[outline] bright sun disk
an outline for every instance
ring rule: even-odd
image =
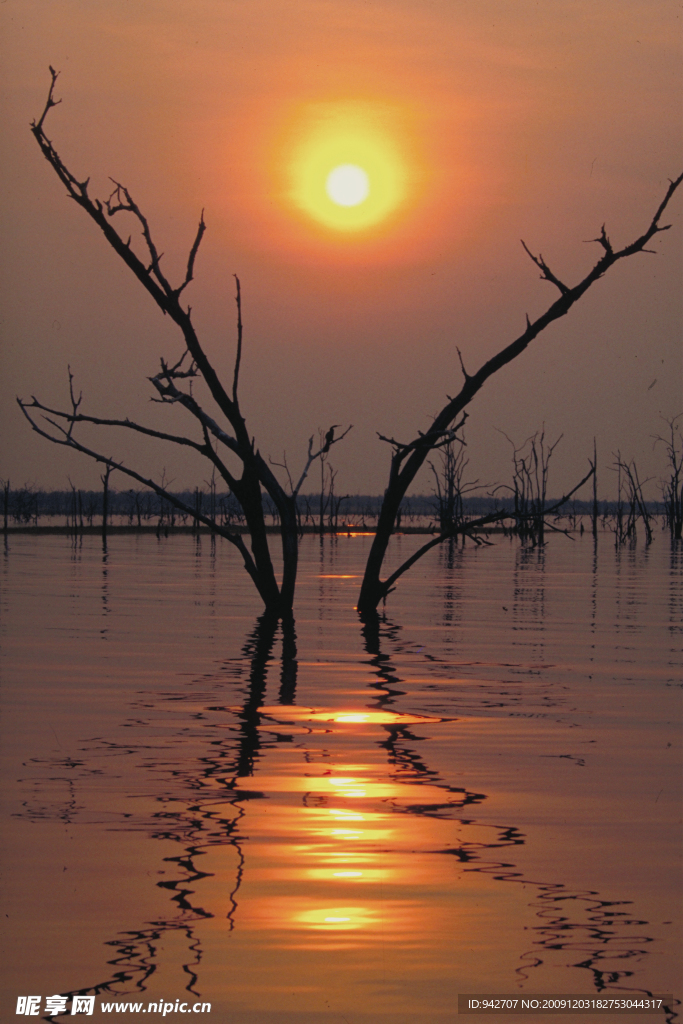
[[[333,202],[346,207],[358,205],[366,200],[370,192],[370,185],[368,176],[362,168],[353,164],[343,164],[334,168],[327,177],[326,184],[326,192]]]
[[[408,169],[399,144],[400,133],[392,130],[396,119],[381,105],[350,103],[316,105],[299,126],[298,138],[290,153],[287,172],[290,184],[290,198],[294,206],[323,226],[342,232],[364,231],[392,218],[408,197]]]

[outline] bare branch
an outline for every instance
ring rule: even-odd
[[[670,229],[671,225],[660,226],[659,221],[670,200],[677,189],[683,181],[683,172],[675,179],[669,179],[669,187],[653,218],[645,234],[630,245],[621,250],[617,255],[620,258],[641,250],[643,247],[656,233],[665,231]]]
[[[402,443],[393,438],[387,437],[377,432],[379,439],[391,445],[402,458],[410,452],[420,448],[430,451],[441,447],[455,440],[465,443],[462,439],[456,437],[456,433],[464,424],[469,414],[464,412],[462,418],[455,426],[440,430],[432,430],[426,433],[419,432],[418,438],[407,444]]]
[[[224,538],[237,547],[243,558],[245,566],[260,592],[261,588],[256,565],[241,536],[232,532],[190,506],[153,480],[145,477],[125,465],[88,448],[72,438],[57,438],[40,428],[27,410],[30,406],[26,403],[18,403],[34,431],[53,443],[70,447],[92,458],[111,470],[117,470],[149,488],[180,510],[198,520],[204,525]],[[55,424],[65,435],[65,431]]]
[[[283,452],[283,462],[281,463],[277,462],[271,458],[268,459],[270,465],[285,469],[290,487],[290,493],[294,495],[294,487],[286,456],[286,452]]]
[[[151,261],[146,273],[153,273],[167,297],[173,295],[173,290],[160,268],[160,261],[163,255],[158,253],[157,249],[152,237],[148,221],[133,199],[128,189],[113,179],[110,179],[116,187],[110,196],[105,202],[105,206],[110,219],[118,212],[129,212],[133,214],[141,225],[143,235]]]
[[[201,241],[206,228],[204,220],[204,210],[202,210],[200,217],[200,221],[195,239],[189,254],[186,275],[184,282],[175,290],[175,295],[177,299],[182,292],[193,279],[194,265]]]
[[[483,528],[506,519],[513,519],[518,520],[531,517],[521,517],[510,511],[501,510],[486,515],[480,518],[444,531],[421,547],[394,572],[386,581],[382,582],[383,596],[386,596],[397,580],[410,568],[431,549],[446,540],[461,535],[470,536],[471,531]],[[568,501],[593,475],[595,467],[591,468],[584,478],[569,492],[546,511],[546,515],[552,514]]]
[[[607,254],[613,254],[613,249],[610,241],[606,233],[605,224],[602,224],[601,233],[597,238],[589,240],[591,242],[595,242],[601,245]]]
[[[22,409],[35,409],[66,421],[69,425],[68,429],[64,431],[66,437],[71,438],[73,425],[78,422],[88,423],[100,426],[109,426],[126,428],[151,437],[168,441],[184,446],[190,447],[205,455],[203,446],[183,436],[174,435],[148,428],[127,419],[109,419],[74,413],[68,413],[48,407],[32,396],[32,402],[27,402],[17,398],[17,402]]]
[[[378,432],[377,431],[377,435],[380,440],[389,444],[397,450],[407,450],[410,446],[406,444],[399,442],[393,438],[387,437]]]
[[[314,456],[312,452],[313,444],[313,436],[312,434],[308,441],[307,454],[307,460],[299,480],[296,487],[292,488],[292,495],[297,496],[303,483],[307,476],[312,463],[317,456]]]
[[[159,266],[160,256],[153,241],[148,223],[126,189],[114,181],[115,188],[108,200],[90,199],[87,190],[88,180],[80,182],[65,165],[43,129],[46,113],[57,103],[52,99],[56,74],[51,68],[52,81],[45,109],[40,119],[32,123],[32,131],[44,157],[56,173],[70,197],[93,219],[108,242],[149,293],[163,313],[169,315],[182,331],[187,346],[218,406],[235,427],[233,419],[237,412],[203,350],[190,319],[190,310],[182,309],[178,295],[166,279]],[[110,222],[114,214],[124,210],[133,214],[140,223],[151,262],[148,267],[136,254],[130,246],[130,238],[125,242]],[[203,217],[187,265],[193,269],[196,252],[202,235]],[[245,430],[243,442],[248,444]]]
[[[163,402],[178,403],[187,409],[202,425],[207,427],[212,435],[242,459],[241,448],[237,439],[226,433],[213,418],[203,410],[193,396],[179,390],[173,382],[173,374],[166,376],[163,372],[149,379],[160,395]]]
[[[240,280],[235,273],[236,289],[237,321],[237,347],[234,371],[232,392],[233,400],[236,406],[239,402],[237,397],[240,367],[242,351],[242,342],[243,328],[241,312],[241,295]]]
[[[465,368],[462,355],[460,348],[456,346],[456,350],[458,355],[461,368],[463,376],[466,381],[470,378]]]
[[[54,89],[59,73],[51,66],[48,67],[51,75],[51,83],[45,107],[41,116],[37,122],[33,120],[32,125],[38,132],[42,131],[42,126],[49,110],[53,107],[60,104],[63,100],[54,100]]]
[[[231,491],[235,493],[239,491],[239,482],[233,474],[228,469],[221,459],[211,443],[207,426],[202,422],[202,429],[205,442],[205,447],[202,452],[212,463],[214,467],[218,469],[221,475],[228,485]]]
[[[558,279],[546,264],[541,254],[537,257],[531,252],[523,240],[521,240],[522,246],[531,259],[542,272],[540,277],[555,285],[563,295],[569,294],[570,290],[563,282]]]
[[[185,379],[199,376],[199,371],[196,362],[192,360],[189,368],[185,370],[181,369],[185,359],[188,354],[187,348],[181,357],[174,365],[170,366],[167,364],[163,357],[160,359],[161,371],[155,378],[147,378],[151,381],[158,380],[165,380],[169,382],[176,379]]]
[[[70,366],[68,366],[69,389],[72,406],[72,412],[71,423],[68,431],[68,435],[70,438],[78,409],[82,401],[82,392],[79,393],[79,397],[76,401],[74,394],[73,385],[73,375],[71,372]]]

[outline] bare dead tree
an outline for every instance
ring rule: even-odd
[[[648,545],[652,540],[653,534],[651,522],[651,516],[644,498],[642,488],[649,480],[640,481],[636,464],[634,459],[627,462],[622,458],[621,453],[617,451],[614,467],[618,474],[618,493],[617,510],[615,520],[615,542],[617,546],[626,542],[636,540],[638,518],[642,520]]]
[[[332,532],[336,529],[340,505],[348,496],[339,497],[335,493],[335,484],[337,472],[328,461],[328,456],[331,445],[337,441],[343,439],[353,427],[348,427],[341,436],[335,438],[335,431],[341,425],[335,424],[329,428],[326,432],[319,428],[318,434],[320,473],[320,491],[318,503],[318,531],[321,536],[328,530]]]
[[[102,537],[106,540],[109,516],[109,479],[113,470],[111,465],[105,465],[105,471],[100,478],[103,485],[102,523]]]
[[[614,248],[603,225],[595,241],[603,252],[587,275],[574,286],[567,285],[552,271],[541,255],[535,256],[522,241],[524,249],[540,272],[541,279],[551,283],[559,292],[559,296],[542,315],[531,322],[527,314],[525,331],[513,341],[504,347],[473,374],[466,371],[460,352],[456,347],[464,382],[458,394],[450,398],[433,420],[429,429],[406,443],[381,435],[377,435],[392,448],[388,482],[378,520],[376,533],[369,555],[358,601],[358,611],[363,615],[373,612],[391,589],[397,573],[383,580],[381,573],[390,538],[395,528],[397,514],[405,494],[431,452],[446,443],[457,421],[488,379],[522,354],[532,341],[552,323],[567,314],[570,310],[597,281],[618,262],[637,253],[654,252],[647,245],[658,233],[668,230],[671,225],[660,225],[664,211],[683,180],[682,173],[669,186],[645,231],[632,242],[621,248]],[[425,546],[417,557],[422,556],[431,546]],[[416,559],[414,555],[409,561],[413,565]],[[450,536],[444,532],[440,539]]]
[[[9,478],[6,480],[0,480],[0,486],[2,487],[3,497],[3,534],[7,539],[8,531],[9,502],[11,487]]]
[[[310,438],[305,466],[296,486],[290,481],[289,491],[280,483],[250,435],[240,405],[238,391],[243,336],[240,283],[236,275],[237,345],[231,391],[226,390],[197,336],[191,317],[191,308],[180,303],[184,291],[193,280],[197,255],[206,228],[203,212],[187,259],[185,277],[174,286],[161,268],[162,259],[146,217],[125,186],[113,180],[113,190],[105,201],[89,195],[89,177],[81,181],[67,168],[43,129],[49,111],[61,102],[53,97],[58,73],[50,67],[51,82],[45,108],[30,128],[44,156],[65,188],[68,196],[92,219],[119,258],[126,264],[160,309],[180,329],[185,349],[176,361],[161,360],[160,370],[149,379],[161,404],[181,407],[193,418],[200,440],[156,430],[126,419],[107,419],[80,412],[82,396],[75,397],[73,378],[69,370],[70,411],[48,407],[33,396],[30,401],[16,400],[34,430],[52,442],[77,450],[111,470],[117,470],[153,491],[173,508],[204,525],[236,546],[268,612],[280,616],[291,616],[298,560],[297,496],[313,462],[341,438],[328,431],[324,446],[316,451]],[[164,483],[145,477],[131,467],[86,445],[75,436],[74,428],[81,424],[121,428],[190,449],[208,460],[226,483],[243,511],[251,547],[247,547],[242,535],[208,514],[200,513],[170,492]],[[276,579],[267,540],[262,491],[266,492],[278,511],[283,559],[282,582]],[[218,419],[204,409],[192,392],[192,382],[201,377],[218,411]],[[132,219],[141,235],[141,255],[134,249],[131,236],[120,235],[113,223],[122,217]],[[241,472],[229,470],[225,456],[237,459]]]
[[[437,513],[440,531],[459,526],[465,521],[464,498],[479,486],[479,481],[464,481],[463,477],[469,461],[465,455],[466,444],[462,436],[450,440],[439,449],[439,466],[429,459],[429,465],[434,478],[435,498],[434,506]]]
[[[506,487],[513,492],[514,508],[519,536],[535,545],[543,543],[544,539],[548,477],[550,460],[555,448],[561,439],[562,435],[552,444],[547,444],[545,440],[545,428],[526,439],[523,445],[517,447],[509,437],[501,431],[513,448],[513,487]]]
[[[592,526],[592,535],[596,539],[598,528],[598,507],[597,484],[597,452],[596,439],[594,436],[593,455],[593,459],[591,463],[594,471],[593,476],[593,485],[592,508],[591,516]]]
[[[500,509],[488,514],[442,531],[421,547],[400,565],[386,580],[386,594],[390,593],[398,579],[429,551],[445,541],[459,536],[470,537],[476,544],[489,543],[479,536],[480,532],[491,526],[511,519],[518,525],[523,518],[512,510]],[[592,468],[575,487],[545,511],[546,516],[554,514],[592,477],[594,470]],[[375,610],[374,608],[369,610],[371,617]]]
[[[328,452],[324,450],[324,444],[323,431],[319,429],[319,440],[321,451],[320,460],[320,490],[318,506],[319,532],[321,536],[325,533],[325,515],[327,511],[330,499],[330,496],[326,489],[326,480],[329,468],[330,486],[330,490],[333,490],[335,473],[332,467],[327,465]]]
[[[683,436],[681,429],[680,421],[683,414],[679,415],[665,421],[669,429],[666,436],[656,435],[655,443],[662,443],[665,447],[669,464],[669,476],[662,483],[662,489],[665,507],[666,521],[673,539],[681,541],[683,533]]]
[[[69,476],[67,478],[71,492],[71,506],[70,504],[71,513],[72,531],[75,536],[78,532],[78,526],[77,513],[78,509],[77,496],[77,491]],[[69,528],[69,516],[67,511],[66,523],[68,531]]]

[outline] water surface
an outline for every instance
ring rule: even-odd
[[[489,548],[444,546],[403,579],[379,621],[362,626],[353,610],[369,537],[303,538],[295,634],[258,627],[259,605],[232,549],[207,538],[114,535],[104,551],[98,537],[12,536],[3,564],[4,800],[7,807],[5,1001],[12,1016],[18,994],[80,991],[143,1000],[186,998],[188,992],[211,1002],[213,1018],[235,1024],[434,1023],[454,1020],[459,992],[618,994],[680,992],[680,742],[683,597],[682,557],[662,535],[651,547],[615,551],[611,537],[551,538],[544,549],[528,549],[499,536]],[[396,537],[391,557],[404,558],[421,538]]]

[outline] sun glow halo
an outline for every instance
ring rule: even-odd
[[[354,232],[366,229],[387,219],[405,200],[407,192],[407,169],[398,147],[386,125],[387,118],[381,108],[375,109],[366,105],[330,104],[316,110],[314,116],[306,118],[307,124],[301,127],[289,168],[291,188],[290,195],[295,205],[318,223],[341,232]]]

